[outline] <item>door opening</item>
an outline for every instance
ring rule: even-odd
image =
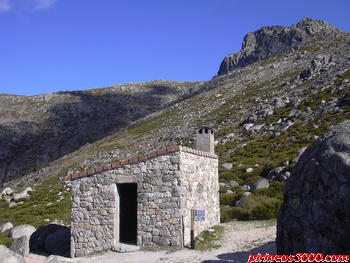
[[[127,183],[125,184],[117,184],[117,188],[119,197],[119,242],[128,243],[137,243],[137,184],[133,183]]]

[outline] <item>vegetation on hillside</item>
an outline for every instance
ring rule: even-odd
[[[16,200],[16,206],[9,208],[9,204],[4,199],[0,199],[0,226],[10,221],[14,226],[25,224],[29,224],[33,226],[37,229],[40,227],[48,225],[55,219],[62,220],[64,225],[70,225],[71,208],[70,189],[61,184],[57,184],[57,177],[54,185],[46,184],[44,186],[33,189],[33,191],[28,191],[29,198]],[[9,230],[8,230],[0,234],[0,244],[10,246],[14,239],[8,238]]]
[[[339,46],[345,43],[343,39],[336,39],[322,42],[321,40],[310,43],[290,53],[277,55],[241,69],[233,71],[224,76],[217,77],[205,83],[195,92],[166,108],[135,122],[110,136],[89,144],[70,154],[55,161],[55,164],[47,168],[38,165],[35,172],[13,183],[20,187],[31,186],[35,191],[30,192],[30,197],[11,209],[4,200],[0,199],[0,225],[9,221],[14,225],[27,223],[37,227],[43,226],[56,218],[63,220],[65,224],[70,224],[70,196],[69,189],[63,185],[62,178],[69,173],[88,170],[94,167],[118,161],[122,158],[130,158],[130,154],[139,155],[162,148],[178,144],[194,148],[194,131],[200,124],[215,127],[216,153],[219,157],[219,165],[226,163],[234,164],[231,169],[219,168],[219,182],[226,183],[233,179],[239,186],[220,188],[221,221],[225,222],[233,219],[250,220],[275,218],[283,201],[283,190],[285,182],[269,180],[270,188],[256,190],[246,197],[242,207],[234,206],[245,191],[240,186],[245,185],[251,186],[258,180],[265,177],[274,168],[284,165],[287,172],[292,172],[294,165],[291,160],[296,157],[299,150],[310,145],[332,125],[336,125],[350,118],[350,72],[348,64],[342,61],[343,65],[301,81],[299,75],[310,66],[310,62],[315,56],[333,52],[328,48],[334,48],[340,53]],[[249,115],[259,108],[262,104],[271,102],[275,97],[296,96],[301,102],[294,106],[273,107],[273,113],[257,122],[268,129],[255,131],[243,129],[244,123]],[[0,244],[10,245],[11,240],[6,238],[9,231],[0,234]],[[330,111],[322,107],[335,98],[338,104]],[[312,112],[316,115],[312,118],[307,118],[302,114],[295,116],[291,111],[298,111],[302,113]],[[287,129],[283,130],[276,128],[281,123],[294,123]],[[184,82],[183,92],[187,94],[187,84]],[[247,172],[247,168],[253,168],[252,172]],[[60,196],[65,197],[58,202]]]

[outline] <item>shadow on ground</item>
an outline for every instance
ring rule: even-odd
[[[233,263],[231,262],[238,263],[247,263],[250,255],[256,255],[259,253],[264,255],[268,252],[271,256],[276,254],[276,245],[275,241],[270,243],[254,248],[248,251],[236,252],[221,254],[217,255],[218,260],[205,260],[200,263],[213,263],[217,262],[224,263]]]

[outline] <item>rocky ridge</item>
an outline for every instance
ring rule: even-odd
[[[218,73],[218,75],[222,75],[237,68],[243,67],[262,60],[269,57],[283,53],[288,53],[301,47],[308,41],[312,39],[317,34],[321,34],[324,36],[336,38],[343,33],[339,29],[335,29],[332,25],[324,21],[319,20],[315,20],[305,17],[300,22],[289,27],[277,26],[273,26],[263,27],[257,31],[248,33],[244,38],[241,51],[237,53],[231,54],[225,57],[220,66]]]

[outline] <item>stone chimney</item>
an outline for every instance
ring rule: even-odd
[[[196,130],[196,150],[212,153],[214,154],[214,131],[216,131],[212,128],[207,126],[202,126]]]

